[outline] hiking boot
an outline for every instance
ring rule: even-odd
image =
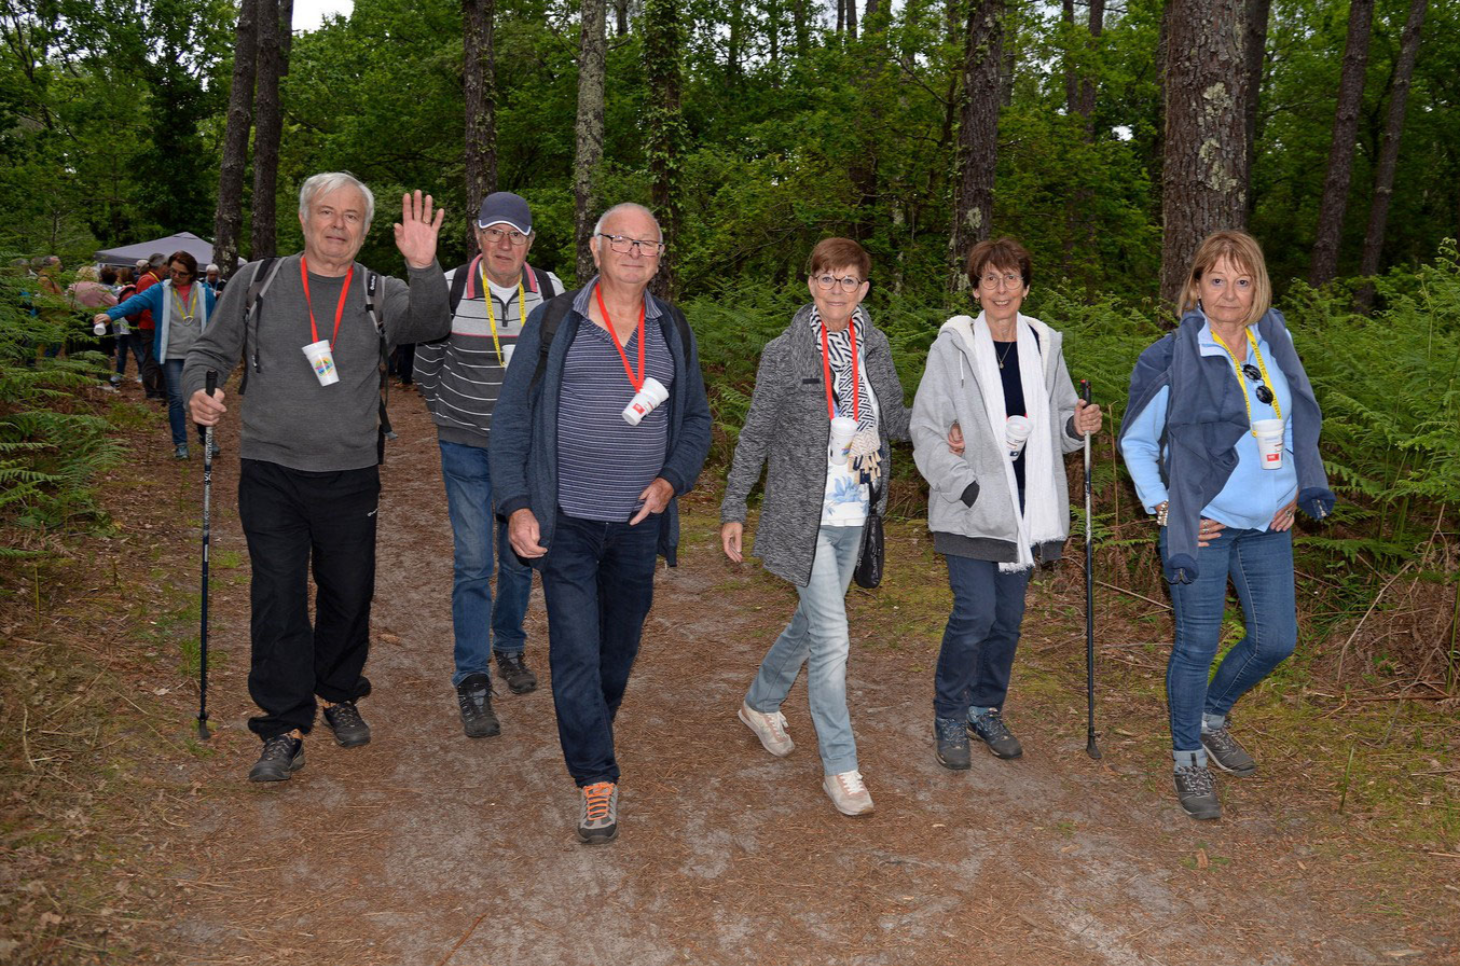
[[[253,782],[266,782],[290,780],[293,772],[302,769],[305,763],[302,740],[288,732],[265,740],[260,758],[249,772],[249,780]]]
[[[501,730],[499,721],[493,710],[491,701],[492,693],[490,680],[487,674],[478,672],[470,675],[455,687],[465,735],[472,738],[498,736]]]
[[[994,709],[976,718],[971,718],[967,726],[968,736],[980,738],[997,758],[1008,760],[1021,758],[1022,754],[1022,745],[1003,720],[999,710]]]
[[[968,735],[963,722],[956,718],[947,718],[935,717],[936,758],[939,764],[951,770],[967,770],[971,765]]]
[[[581,788],[582,811],[577,830],[578,837],[586,844],[604,844],[612,841],[617,835],[617,814],[618,792],[616,783],[604,781]]]
[[[1187,815],[1197,820],[1213,820],[1221,818],[1221,809],[1211,773],[1204,765],[1189,764],[1176,767],[1174,773],[1174,784],[1180,805]]]
[[[779,712],[767,714],[756,711],[743,702],[737,716],[739,720],[754,732],[766,750],[777,757],[786,757],[795,748],[794,743],[785,730],[786,721],[784,715]]]
[[[527,694],[537,689],[537,677],[525,664],[524,655],[520,653],[510,654],[496,653],[495,658],[501,676],[510,691],[515,694]]]
[[[190,457],[189,448],[186,442],[175,446],[174,457],[178,460],[188,460]]]
[[[1203,730],[1200,736],[1201,744],[1207,752],[1210,761],[1225,772],[1240,776],[1251,776],[1257,769],[1257,763],[1241,746],[1231,734],[1229,728],[1225,727],[1210,731]]]
[[[841,814],[852,817],[873,813],[874,804],[859,771],[853,770],[835,775],[824,776],[823,787],[837,809]]]
[[[370,743],[371,733],[369,725],[365,723],[353,701],[349,701],[331,705],[324,708],[323,716],[326,724],[333,732],[338,745],[347,748],[360,746]]]

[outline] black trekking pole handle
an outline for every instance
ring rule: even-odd
[[[214,426],[209,426],[205,429],[203,445],[204,478],[203,497],[201,586],[199,658],[200,662],[200,701],[197,719],[200,740],[207,741],[210,737],[206,704],[208,656],[207,646],[208,640],[209,568],[212,461]],[[217,386],[218,371],[209,368],[205,375],[205,393],[210,397],[214,396]]]
[[[1087,711],[1087,754],[1091,759],[1098,760],[1102,757],[1096,741],[1094,691],[1094,625],[1093,530],[1092,442],[1090,433],[1084,433],[1085,540],[1086,600]],[[1080,396],[1087,406],[1091,403],[1091,389],[1089,380],[1081,380]]]

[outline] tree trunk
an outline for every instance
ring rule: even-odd
[[[1343,58],[1332,136],[1319,212],[1309,280],[1312,285],[1321,286],[1331,281],[1336,273],[1338,256],[1352,173],[1352,164],[1363,97],[1374,0],[1351,0],[1345,50]]]
[[[1075,109],[1084,118],[1087,140],[1094,140],[1093,115],[1096,104],[1097,87],[1093,64],[1083,75],[1080,80],[1079,99]],[[1097,46],[1097,42],[1103,33],[1103,19],[1105,8],[1105,0],[1090,0],[1089,7],[1088,28],[1092,53]]]
[[[255,101],[254,176],[252,202],[251,256],[254,260],[276,256],[276,192],[282,121],[279,87],[282,65],[281,57],[279,0],[256,0],[258,7],[258,50]]]
[[[792,0],[793,6],[793,27],[797,55],[798,59],[808,56],[810,45],[810,38],[808,20],[806,7],[808,0]]]
[[[581,7],[581,23],[577,117],[575,122],[576,142],[573,184],[575,207],[576,271],[578,283],[583,284],[596,273],[588,241],[596,218],[596,178],[603,151],[606,57],[605,0],[583,0]]]
[[[463,0],[464,32],[463,84],[465,97],[465,167],[466,211],[471,214],[477,210],[483,198],[497,188],[497,156],[495,142],[495,71],[494,38],[495,0]],[[466,226],[468,255],[476,250],[474,219],[469,217]]]
[[[856,40],[858,35],[858,13],[856,4],[856,0],[845,0],[846,12],[846,27],[849,40]]]
[[[1164,224],[1160,296],[1170,306],[1179,302],[1191,258],[1202,239],[1215,230],[1245,228],[1248,184],[1246,135],[1244,30],[1245,0],[1172,0],[1167,9],[1170,13],[1165,76],[1165,134],[1163,170]]]
[[[1401,50],[1391,94],[1386,128],[1378,162],[1373,197],[1360,265],[1360,275],[1373,276],[1378,272],[1385,236],[1408,97],[1421,41],[1421,32],[1427,8],[1427,0],[1411,0],[1409,15],[1401,36]],[[1360,303],[1366,308],[1372,304],[1373,291],[1370,285],[1360,292]]]
[[[1259,135],[1259,117],[1260,95],[1265,62],[1265,45],[1270,17],[1271,0],[1247,0],[1247,18],[1244,50],[1246,66],[1247,97],[1246,106],[1246,128],[1248,141],[1247,164],[1250,179],[1255,169],[1256,151]],[[1248,190],[1248,220],[1255,210],[1255,191]]]
[[[836,0],[837,4],[837,9],[836,32],[839,35],[843,33],[845,29],[845,10],[847,0]]]
[[[863,15],[863,21],[864,25],[869,20],[876,16],[879,10],[879,4],[878,0],[866,0]]]
[[[1075,65],[1074,58],[1073,41],[1070,40],[1071,48],[1066,54],[1064,68],[1064,80],[1067,114],[1072,116],[1077,112],[1078,96],[1078,76]],[[1075,18],[1075,7],[1074,0],[1062,0],[1062,21],[1067,29],[1067,33],[1072,35]]]
[[[235,35],[234,60],[224,145],[220,166],[220,176],[214,230],[214,260],[225,275],[230,275],[237,266],[242,217],[242,193],[247,160],[257,51],[256,0],[242,0]]]
[[[683,125],[681,111],[681,31],[678,0],[645,0],[642,21],[645,75],[650,98],[646,140],[652,178],[652,201],[667,245],[653,286],[656,293],[673,302],[678,293],[677,262],[681,220],[681,163],[683,147]]]
[[[965,274],[957,270],[972,244],[989,237],[992,213],[994,178],[996,168],[1002,32],[1004,17],[1004,0],[965,0],[966,26],[955,181],[954,214],[949,253],[953,267],[951,287],[954,292],[967,291],[968,283]]]
[[[615,33],[619,38],[627,35],[629,28],[629,0],[614,0],[615,12]]]
[[[281,63],[280,76],[285,78],[289,74],[293,35],[292,24],[294,0],[279,0],[280,20],[280,55]]]

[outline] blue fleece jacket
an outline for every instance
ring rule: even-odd
[[[493,415],[489,468],[497,513],[505,517],[522,508],[531,509],[539,524],[539,544],[551,551],[557,512],[558,476],[558,407],[567,352],[582,326],[595,324],[570,307],[559,324],[547,356],[542,378],[534,383],[540,349],[540,327],[550,302],[541,305],[529,315],[507,371]],[[684,346],[667,302],[655,299],[661,310],[658,321],[674,362],[675,374],[668,403],[669,429],[664,459],[656,474],[672,485],[675,494],[659,519],[658,552],[674,567],[679,536],[677,497],[692,490],[711,445],[711,419],[694,337]],[[571,291],[556,297],[572,302],[578,292]],[[639,525],[654,525],[652,517]]]
[[[1189,582],[1197,576],[1196,556],[1200,516],[1225,493],[1241,461],[1242,446],[1251,429],[1241,387],[1236,380],[1230,356],[1202,353],[1202,333],[1208,329],[1206,319],[1198,310],[1186,314],[1178,329],[1144,350],[1133,372],[1120,445],[1133,475],[1146,479],[1148,467],[1135,465],[1149,454],[1148,437],[1156,436],[1160,474],[1169,502],[1165,575],[1171,582]],[[1284,409],[1291,429],[1287,444],[1291,452],[1299,506],[1316,520],[1325,517],[1335,504],[1317,448],[1323,417],[1280,312],[1269,310],[1253,327],[1277,379],[1280,373],[1290,405]],[[1148,408],[1167,408],[1163,427],[1152,427]],[[1142,500],[1152,495],[1155,486],[1147,479]]]
[[[135,315],[145,310],[152,311],[154,319],[158,320],[154,334],[154,359],[166,360],[173,304],[175,300],[168,297],[174,288],[170,279],[165,279],[113,307],[103,310],[114,321],[125,316]],[[205,330],[213,314],[217,299],[214,291],[205,284],[193,283],[202,293],[202,311],[199,318],[200,331]]]

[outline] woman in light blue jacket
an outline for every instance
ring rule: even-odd
[[[209,287],[198,280],[196,258],[186,251],[177,251],[169,259],[170,278],[95,316],[94,322],[103,324],[150,309],[157,322],[154,339],[154,357],[162,363],[168,395],[168,413],[175,458],[189,459],[186,431],[186,417],[181,391],[181,379],[184,360],[189,349],[206,327],[217,298]]]
[[[1015,240],[1003,238],[974,245],[966,265],[972,292],[981,309],[976,318],[958,316],[946,322],[932,348],[914,403],[911,426],[916,466],[930,485],[929,520],[936,551],[945,554],[954,603],[946,626],[936,672],[934,701],[936,758],[944,767],[959,770],[970,768],[969,736],[978,737],[999,759],[1019,758],[1023,749],[1002,715],[1024,611],[1025,592],[1035,563],[1058,559],[1069,532],[1070,511],[1062,456],[1081,447],[1084,433],[1099,431],[1101,411],[1078,400],[1063,358],[1061,334],[1038,320],[1018,313],[1030,285],[1031,264],[1028,252]],[[951,452],[944,438],[956,425],[966,446],[961,454]],[[1008,441],[1023,433],[1018,447]]]

